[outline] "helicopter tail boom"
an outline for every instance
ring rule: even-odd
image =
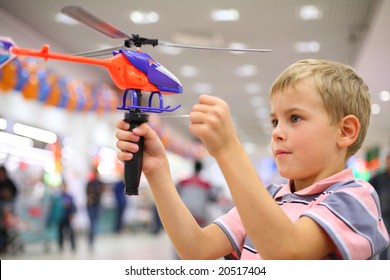
[[[130,63],[128,59],[121,53],[115,55],[107,59],[98,59],[86,57],[57,53],[49,52],[49,45],[44,45],[40,50],[36,50],[25,48],[21,48],[13,46],[9,48],[9,52],[14,56],[19,56],[17,55],[26,56],[39,57],[44,59],[45,61],[49,59],[59,60],[71,62],[87,64],[105,67],[109,72],[112,80],[117,87],[123,90],[131,88],[139,89],[143,91],[152,92],[161,90],[158,87],[150,82],[146,74]]]
[[[35,50],[26,48],[12,47],[10,48],[10,52],[15,55],[38,57],[42,58],[46,61],[49,59],[61,60],[65,61],[81,63],[88,64],[96,65],[100,66],[107,67],[107,62],[104,60],[95,59],[86,57],[76,56],[49,52],[49,47],[48,45],[44,45],[41,49],[42,50]]]

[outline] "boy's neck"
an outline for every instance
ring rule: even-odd
[[[294,193],[295,191],[295,187],[294,180],[290,180],[289,183],[291,193]]]
[[[336,169],[332,172],[320,175],[314,179],[315,178],[304,180],[298,179],[292,180],[294,179],[290,179],[288,182],[290,189],[291,193],[292,193],[303,190],[304,189],[323,180],[341,172],[347,168],[345,165],[344,168],[340,169]]]

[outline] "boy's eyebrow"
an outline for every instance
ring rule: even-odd
[[[296,112],[301,112],[305,111],[305,109],[297,107],[291,107],[293,108],[288,108],[288,109],[282,112],[282,114],[288,114],[286,115]],[[271,110],[270,117],[275,117],[277,114],[272,111]]]

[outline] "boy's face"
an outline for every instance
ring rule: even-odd
[[[337,143],[339,132],[338,125],[332,125],[328,114],[325,109],[320,95],[312,85],[304,82],[299,82],[295,88],[291,87],[279,92],[276,92],[271,99],[271,121],[274,128],[272,134],[272,150],[280,175],[289,179],[294,180],[295,190],[301,189],[344,169],[344,155],[338,147]]]

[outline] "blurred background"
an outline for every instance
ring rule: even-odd
[[[369,86],[372,99],[372,112],[370,128],[364,146],[348,163],[357,177],[366,180],[382,169],[390,142],[390,84],[388,76],[390,63],[389,0],[219,0],[183,1],[175,0],[159,1],[145,0],[91,1],[0,0],[0,37],[10,37],[18,47],[37,49],[48,43],[52,52],[74,54],[123,44],[61,14],[63,6],[79,5],[126,33],[182,44],[217,47],[258,48],[272,49],[272,52],[260,53],[228,52],[145,46],[140,50],[149,54],[177,77],[183,86],[183,93],[164,96],[165,105],[183,105],[176,112],[150,115],[150,123],[157,131],[168,151],[173,178],[176,182],[193,174],[193,160],[200,158],[205,166],[200,175],[212,185],[214,198],[207,202],[207,220],[211,221],[232,207],[226,185],[217,165],[188,131],[188,115],[200,94],[211,94],[221,97],[229,103],[239,136],[264,182],[283,182],[276,169],[270,150],[270,132],[268,91],[275,77],[291,63],[304,58],[320,58],[340,61],[353,66]],[[121,180],[122,164],[116,160],[115,135],[115,122],[123,117],[123,112],[116,109],[122,99],[122,91],[115,86],[106,70],[93,66],[50,60],[46,62],[36,58],[18,57],[0,69],[0,162],[17,188],[17,194],[10,210],[3,204],[2,218],[8,214],[7,222],[2,221],[2,228],[8,227],[7,245],[0,255],[1,259],[170,259],[176,257],[167,237],[156,221],[153,203],[146,181],[141,177],[140,195],[136,197],[125,197],[126,205],[123,216],[123,228],[119,233],[115,229],[117,203],[115,196],[115,184]],[[58,250],[56,228],[48,224],[54,199],[61,191],[65,181],[75,203],[76,211],[72,220],[77,246],[74,252],[66,243],[63,251]],[[90,224],[86,207],[86,185],[93,175],[95,167],[104,186],[101,196],[95,250],[88,247],[87,237]]]

